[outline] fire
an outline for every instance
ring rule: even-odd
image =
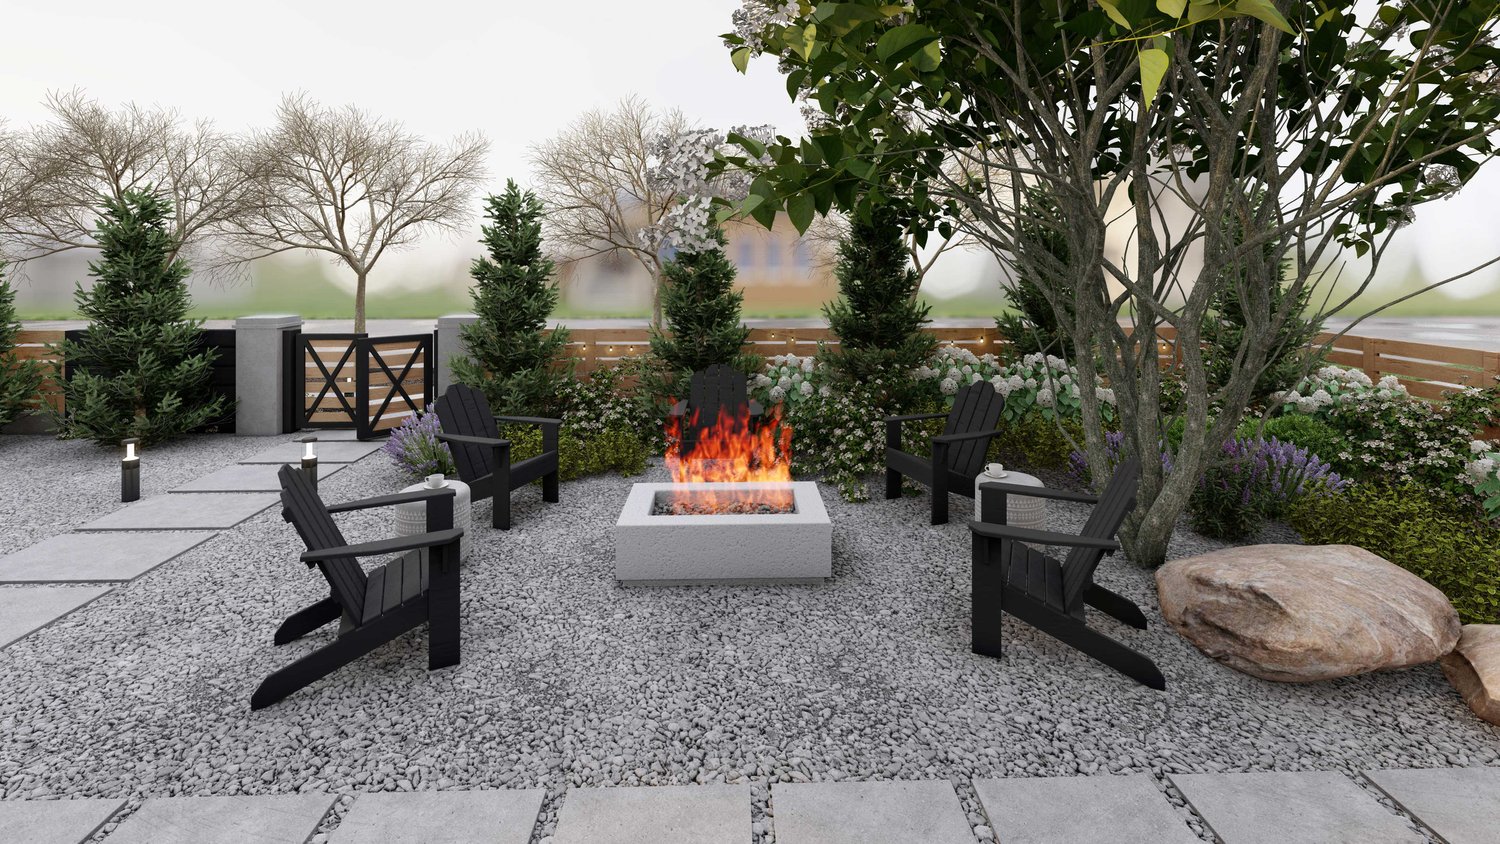
[[[714,424],[701,429],[687,454],[682,453],[682,417],[669,417],[666,428],[667,441],[666,464],[674,484],[791,482],[791,428],[779,424],[780,407],[774,407],[762,417],[756,425],[751,426],[747,406],[739,414],[721,413]],[[737,505],[763,503],[789,507],[793,499],[791,491],[746,490],[742,491],[693,491],[692,500],[704,509],[729,511]],[[686,426],[689,431],[697,429],[697,413],[694,409]]]

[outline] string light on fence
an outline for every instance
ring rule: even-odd
[[[318,460],[315,449],[316,448],[317,436],[304,436],[300,441],[303,445],[303,450],[301,458],[301,468],[316,491],[318,482]]]
[[[137,448],[140,443],[139,438],[128,438],[123,440],[124,454],[121,465],[121,502],[128,502],[137,501],[140,497],[140,459]]]

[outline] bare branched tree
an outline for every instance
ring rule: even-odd
[[[78,90],[48,95],[49,121],[8,137],[0,154],[0,202],[8,206],[0,217],[0,245],[14,259],[28,259],[80,248],[95,248],[93,232],[103,197],[121,200],[128,190],[153,190],[171,201],[174,214],[172,230],[182,251],[195,252],[210,241],[215,228],[243,211],[248,180],[235,164],[241,139],[220,131],[207,121],[186,122],[176,111],[128,104],[112,110]]]
[[[553,138],[532,147],[537,192],[547,209],[548,240],[560,249],[559,262],[570,263],[605,254],[629,255],[651,275],[653,290],[653,325],[661,326],[661,280],[664,240],[669,237],[668,214],[678,200],[677,192],[651,179],[653,140],[686,132],[691,125],[679,110],[659,112],[634,95],[623,100],[613,111],[591,110]]]
[[[831,268],[837,264],[839,246],[848,235],[850,229],[848,216],[832,210],[829,214],[817,218],[800,239],[811,248],[815,265],[824,268]],[[942,256],[956,250],[960,251],[979,246],[965,227],[956,227],[948,236],[939,235],[936,246],[930,249],[919,242],[915,234],[908,234],[904,237],[913,268],[921,281],[937,265]]]
[[[285,96],[278,109],[276,126],[252,136],[240,160],[240,170],[250,186],[246,212],[226,222],[222,230],[237,247],[240,261],[291,251],[304,250],[326,253],[350,269],[356,277],[354,331],[365,331],[368,278],[385,253],[407,247],[430,231],[457,229],[467,220],[472,197],[484,177],[488,141],[477,133],[463,134],[447,145],[432,144],[408,132],[402,125],[351,106],[328,108],[301,94]]]

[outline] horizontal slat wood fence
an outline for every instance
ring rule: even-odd
[[[1321,345],[1331,342],[1330,363],[1360,369],[1374,380],[1394,374],[1411,394],[1429,400],[1442,400],[1443,393],[1470,386],[1481,387],[1494,385],[1500,377],[1500,352],[1487,351],[1363,336],[1322,334],[1314,341]],[[572,328],[567,353],[576,360],[576,371],[583,375],[645,354],[649,349],[649,332],[643,328]],[[821,345],[837,347],[838,338],[826,327],[759,327],[751,330],[746,350],[765,356],[790,353],[802,356],[816,353]],[[62,331],[23,330],[18,336],[17,349],[22,358],[43,361],[50,375],[41,392],[42,398],[58,410],[62,407],[58,381],[62,376],[61,361],[47,348],[65,337]],[[966,348],[978,354],[1001,351],[1005,342],[993,326],[964,328],[942,327],[928,329],[940,342]],[[1176,357],[1174,330],[1162,328],[1159,353],[1166,364]]]

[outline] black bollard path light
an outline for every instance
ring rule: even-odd
[[[132,502],[140,499],[140,458],[137,450],[140,443],[139,438],[128,438],[123,440],[124,454],[121,465],[121,502]]]
[[[316,436],[305,436],[300,441],[304,445],[301,460],[301,468],[316,492],[318,481],[318,461],[315,451]]]

